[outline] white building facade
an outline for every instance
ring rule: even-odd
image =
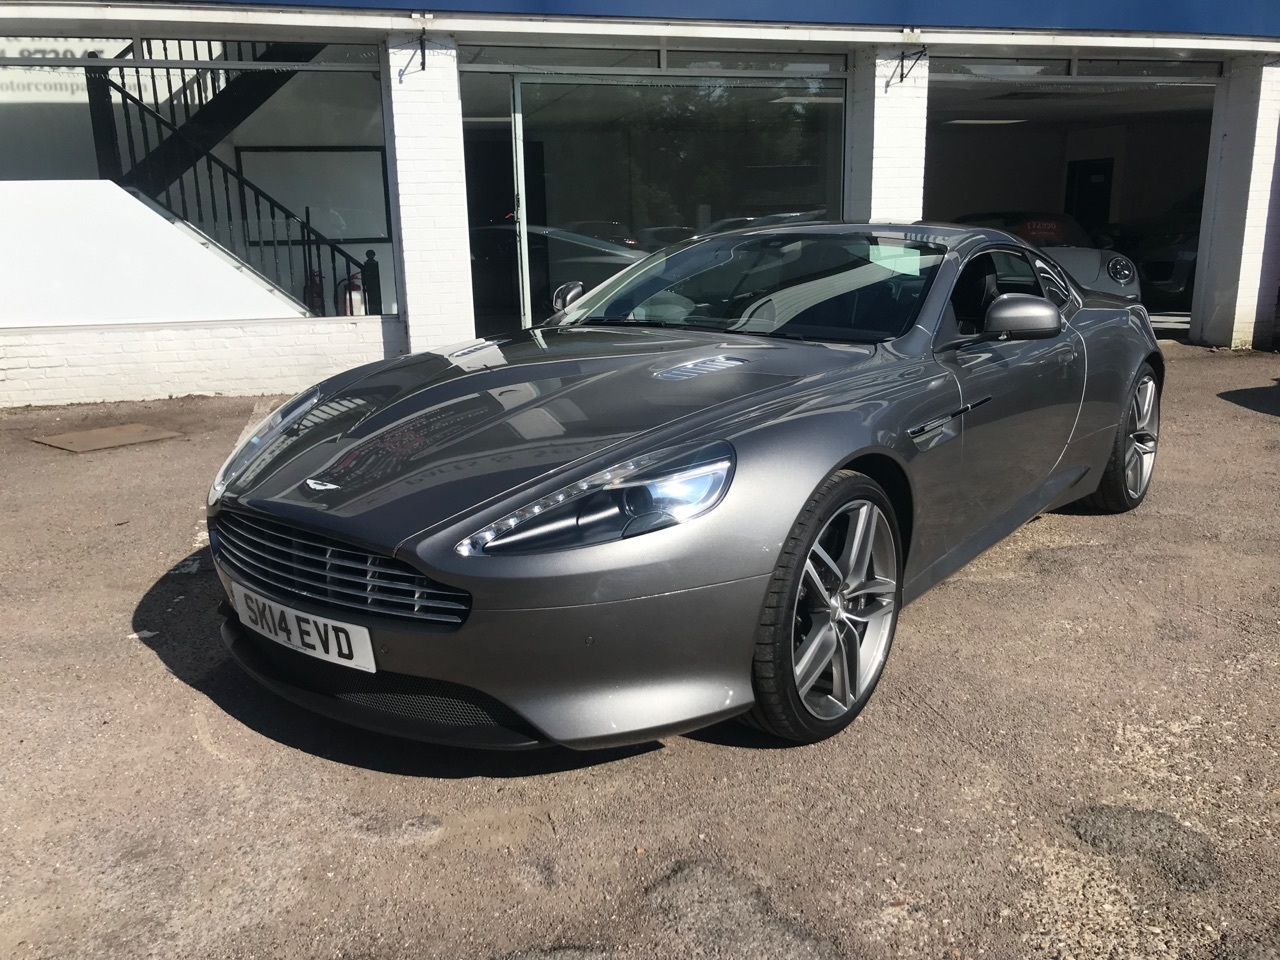
[[[1275,341],[1280,267],[1280,7],[1169,9],[1155,2],[1074,4],[1071,12],[1026,10],[1012,21],[1005,4],[868,1],[851,14],[846,4],[612,2],[461,0],[430,11],[396,0],[284,4],[0,3],[0,204],[9,226],[0,242],[12,272],[0,317],[0,406],[219,394],[288,393],[354,364],[516,330],[547,318],[554,288],[575,279],[589,286],[662,246],[714,229],[809,218],[906,222],[979,217],[1040,225],[1042,241],[1111,247],[1136,262],[1148,308],[1186,318],[1193,342],[1269,349]]]

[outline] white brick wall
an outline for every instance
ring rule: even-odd
[[[392,35],[387,44],[389,67],[385,72],[384,98],[390,104],[388,141],[393,147],[392,207],[398,216],[403,265],[402,312],[406,315],[410,348],[415,352],[475,337],[474,331],[461,104],[455,45],[446,35],[428,35],[424,67],[420,35]]]
[[[1277,154],[1280,123],[1280,64],[1271,62],[1261,68],[1258,87],[1258,105],[1241,256],[1239,290],[1232,336],[1232,346],[1270,347],[1273,341],[1278,289],[1280,285],[1280,180],[1277,176]]]
[[[850,116],[847,218],[851,220],[913,222],[922,218],[923,203],[929,63],[927,55],[911,65],[917,51],[898,48],[861,48],[852,56],[853,72]],[[904,80],[901,73],[909,70]]]
[[[164,398],[192,394],[256,395],[294,392],[349,367],[405,352],[404,327],[399,320],[328,318],[200,324],[0,329],[0,407]]]
[[[1229,77],[1220,83],[1215,99],[1203,219],[1197,257],[1196,287],[1192,310],[1191,338],[1215,345],[1239,347],[1268,347],[1273,343],[1280,271],[1280,178],[1277,174],[1278,129],[1280,125],[1280,64],[1270,64],[1257,57],[1241,57],[1231,62]]]

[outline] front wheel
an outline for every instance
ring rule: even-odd
[[[1106,513],[1122,513],[1136,508],[1146,497],[1153,475],[1159,440],[1160,416],[1160,390],[1153,368],[1144,362],[1137,372],[1124,416],[1119,425],[1111,454],[1097,491],[1084,501],[1090,506]]]
[[[803,510],[788,538],[770,584],[759,627],[753,667],[753,682],[756,704],[747,721],[783,739],[804,743],[816,742],[842,731],[865,706],[880,678],[891,647],[901,602],[902,550],[898,524],[893,508],[881,487],[864,474],[841,470],[824,482]]]

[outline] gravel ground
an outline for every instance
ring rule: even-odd
[[[155,403],[0,411],[0,728],[0,958],[556,958],[1133,958],[1275,960],[1280,956],[1280,679],[1280,358],[1170,345],[1163,442],[1153,493],[1139,511],[1119,518],[1062,513],[1041,517],[905,611],[885,678],[866,713],[839,739],[810,747],[777,750],[735,724],[612,754],[473,754],[378,737],[305,714],[258,689],[229,662],[217,638],[218,583],[210,572],[201,509],[209,478],[253,412],[254,399],[190,398]],[[135,420],[182,432],[185,438],[77,456],[30,442],[32,436]]]

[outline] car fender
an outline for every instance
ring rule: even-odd
[[[472,592],[476,605],[496,610],[617,601],[772,574],[795,520],[818,487],[834,472],[858,456],[872,453],[889,458],[909,477],[912,442],[891,424],[891,403],[880,393],[834,403],[796,404],[780,416],[777,410],[707,427],[673,442],[728,440],[736,452],[734,475],[722,502],[704,515],[687,522],[631,538],[594,545],[520,555],[460,556],[454,547],[488,521],[488,514],[452,521],[400,546],[402,556],[446,582]],[[545,492],[540,489],[521,493],[501,505],[500,510],[515,509]]]

